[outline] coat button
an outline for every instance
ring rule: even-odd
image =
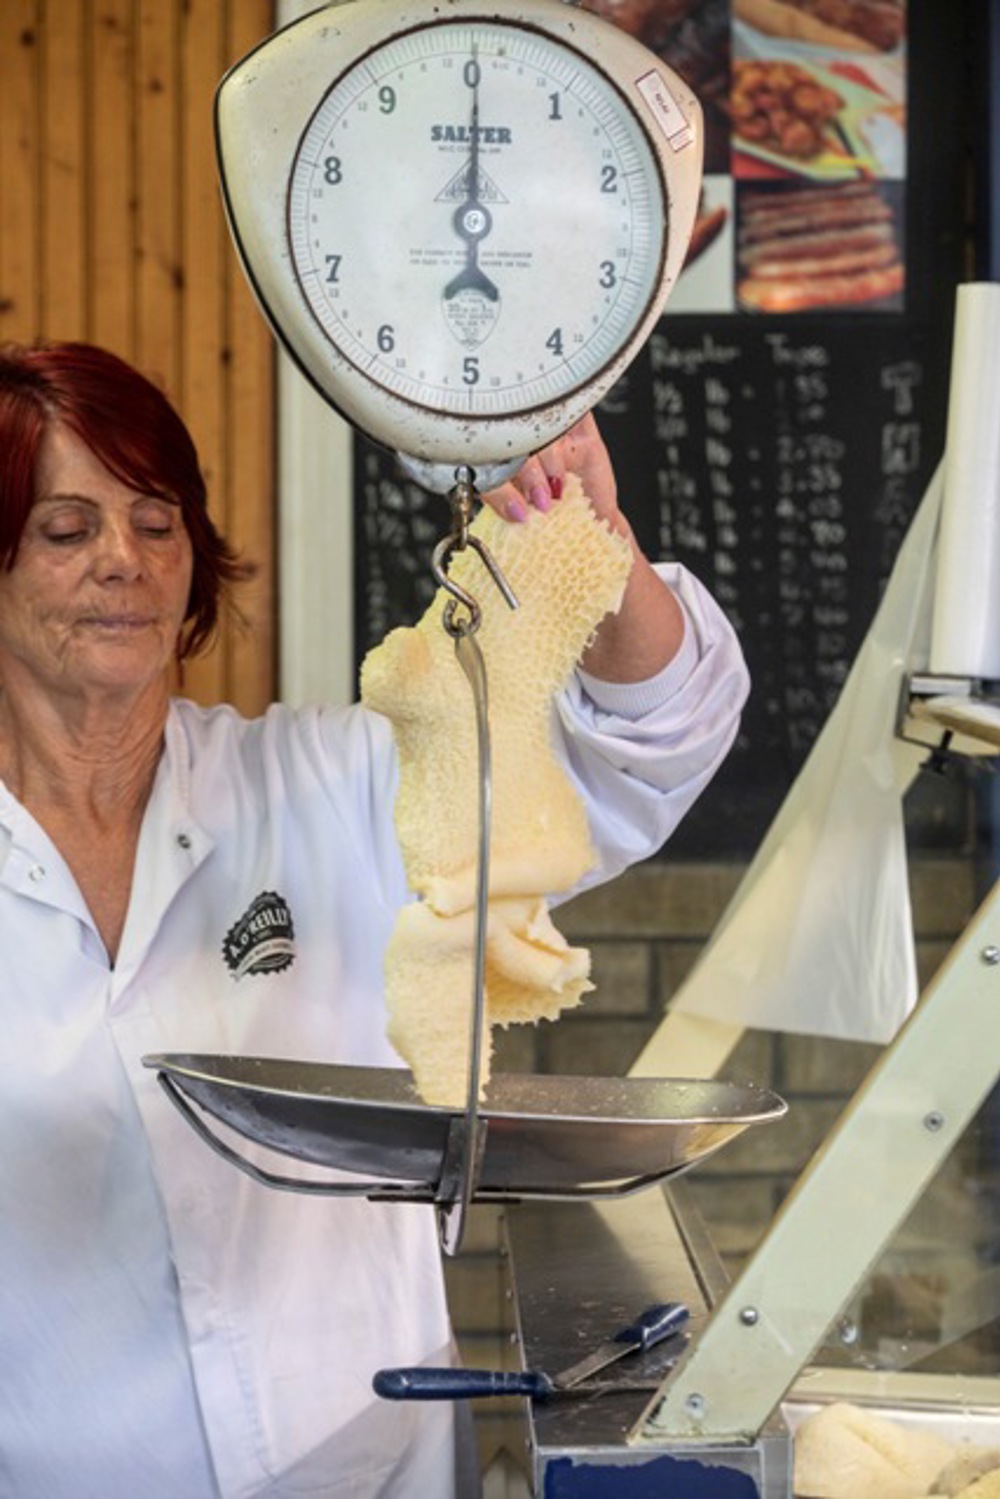
[[[33,882],[38,882],[44,879],[46,875],[46,870],[42,865],[36,864],[31,867],[28,872],[28,878]]]
[[[192,845],[192,841],[190,837],[187,833],[182,832],[176,835],[176,840],[177,846],[184,850],[189,850]]]

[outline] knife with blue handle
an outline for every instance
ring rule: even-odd
[[[583,1359],[553,1375],[538,1371],[496,1371],[441,1367],[409,1367],[379,1370],[373,1378],[373,1388],[381,1398],[398,1400],[441,1400],[510,1395],[520,1395],[540,1399],[571,1389],[595,1373],[633,1352],[648,1349],[677,1334],[688,1320],[688,1309],[680,1302],[652,1305],[632,1324],[622,1330]]]

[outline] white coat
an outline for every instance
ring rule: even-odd
[[[399,905],[409,897],[391,823],[396,771],[387,723],[363,710],[271,710],[258,721],[176,700],[169,712],[162,759],[143,821],[127,922],[113,968],[69,870],[36,821],[0,786],[0,1488],[3,1499],[218,1499],[297,1495],[445,1499],[454,1492],[452,1409],[446,1404],[384,1404],[371,1393],[377,1366],[447,1361],[451,1341],[432,1209],[283,1193],[258,1185],[208,1150],[164,1097],[143,1056],[160,1052],[242,1054],[398,1066],[384,1035],[381,960]],[[574,681],[561,710],[569,764],[585,793],[604,878],[659,846],[712,774],[732,740],[747,684],[739,649],[721,613],[694,580],[675,567],[665,571],[685,601],[690,625],[682,655],[655,681],[629,689]],[[302,1175],[310,1168],[272,1156],[270,1169]]]

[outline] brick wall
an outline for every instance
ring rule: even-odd
[[[591,948],[596,989],[579,1010],[538,1028],[519,1027],[499,1036],[494,1070],[610,1075],[625,1074],[659,1023],[672,995],[700,953],[743,874],[738,866],[652,861],[558,909],[557,924],[572,942]],[[783,1197],[881,1052],[878,1046],[748,1031],[721,1071],[726,1078],[774,1088],[789,1104],[789,1114],[779,1127],[749,1130],[687,1177],[717,1248],[734,1271],[754,1248]],[[452,1313],[464,1362],[480,1367],[507,1368],[516,1362],[500,1246],[501,1218],[496,1209],[474,1208],[461,1254],[446,1264]],[[928,982],[977,903],[972,860],[918,856],[911,863],[910,878],[921,983]],[[493,1474],[488,1499],[511,1499],[524,1489],[518,1471],[524,1453],[519,1402],[497,1400],[477,1405],[477,1423],[483,1466]]]

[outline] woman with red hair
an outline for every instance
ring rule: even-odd
[[[114,355],[80,343],[0,349],[0,1136],[0,1493],[23,1499],[78,1499],[91,1494],[180,1499],[298,1494],[441,1499],[475,1492],[474,1476],[456,1477],[451,1405],[382,1406],[370,1389],[377,1366],[441,1362],[451,1341],[433,1215],[421,1207],[270,1192],[207,1151],[164,1097],[140,1058],[161,1051],[265,1055],[395,1067],[382,1008],[382,956],[398,910],[409,897],[392,821],[396,761],[387,722],[364,710],[272,708],[258,721],[170,697],[170,666],[206,645],[227,592],[246,571],[211,524],[195,448],[180,418],[155,386]],[[747,687],[733,632],[700,586],[677,565],[655,569],[637,554],[621,611],[603,626],[560,710],[599,849],[608,870],[655,850],[705,784],[730,745]],[[590,418],[488,498],[513,523],[550,504],[568,467],[579,473],[596,509],[627,534],[605,449]]]

